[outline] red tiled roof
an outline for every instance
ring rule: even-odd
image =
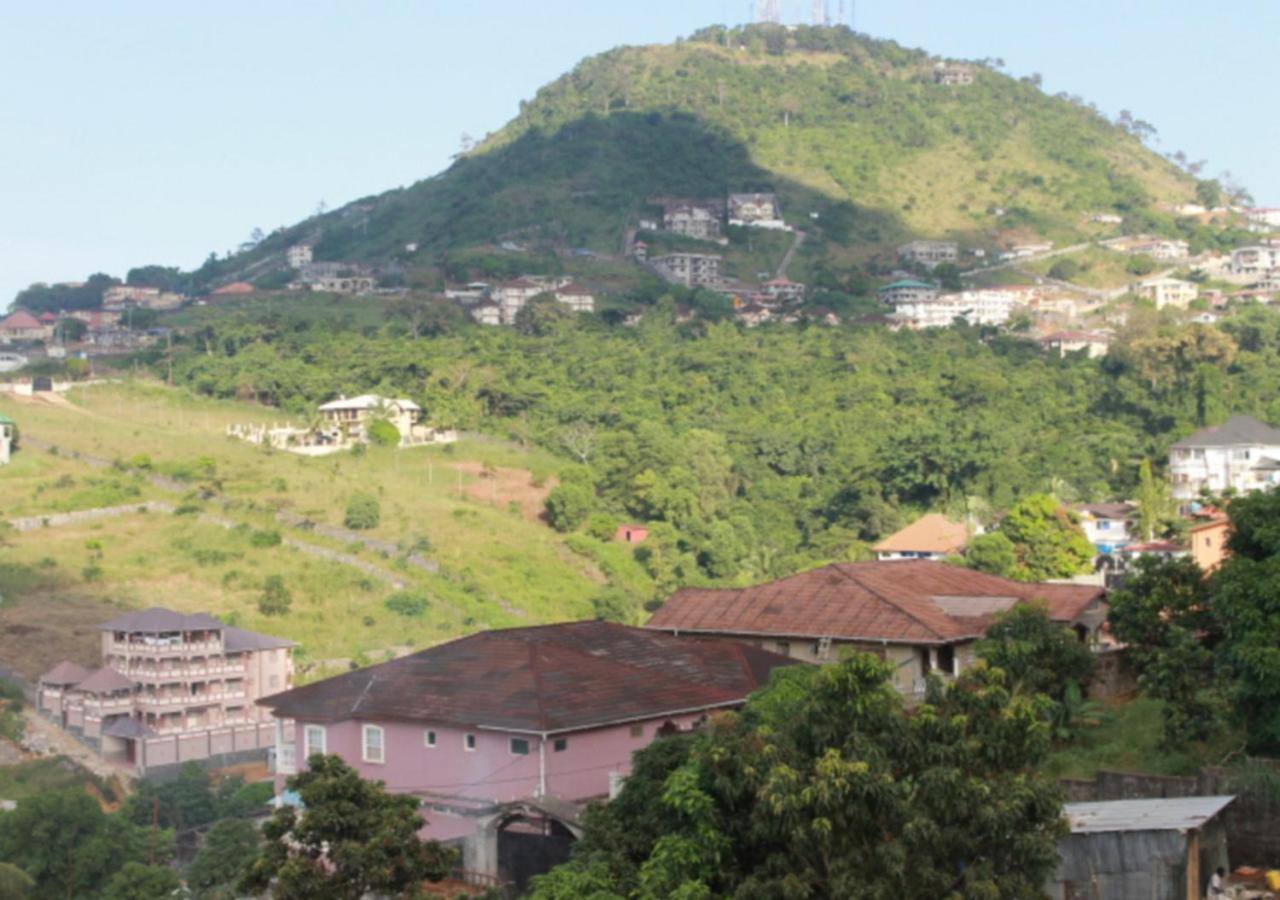
[[[123,690],[132,689],[136,683],[131,679],[109,667],[102,667],[75,684],[74,689],[90,693],[111,693]]]
[[[924,516],[877,544],[873,549],[879,552],[923,552],[945,554],[959,553],[967,545],[969,536],[967,527],[964,523],[952,521],[940,513],[932,513]]]
[[[588,729],[612,723],[739,704],[768,681],[772,668],[795,663],[785,657],[738,643],[698,641],[610,623],[591,621],[483,632],[383,664],[296,688],[258,701],[279,716],[305,721],[393,719],[544,733]]]
[[[38,329],[42,327],[40,321],[24,310],[19,310],[0,321],[0,329],[6,330],[21,329]]]
[[[832,564],[765,584],[739,589],[684,588],[673,594],[648,622],[646,628],[677,632],[823,637],[917,644],[943,643],[982,634],[998,607],[1036,599],[1045,601],[1054,621],[1071,622],[1104,593],[1102,587],[1018,582],[969,569],[929,560],[893,560],[873,562]],[[992,605],[992,599],[1005,599],[1005,603]]]

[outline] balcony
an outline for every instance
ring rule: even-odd
[[[137,701],[139,705],[153,708],[178,706],[185,707],[210,705],[232,700],[246,700],[246,693],[243,689],[234,691],[217,691],[197,693],[163,693],[151,694],[145,693],[137,695]]]
[[[113,639],[108,646],[108,652],[131,656],[163,657],[168,656],[189,656],[199,653],[223,653],[221,641],[151,643],[136,641],[119,641]]]
[[[142,662],[119,660],[113,663],[113,667],[125,674],[136,679],[160,681],[181,681],[218,675],[244,675],[246,671],[245,663],[221,663],[206,665],[167,666],[159,667]]]

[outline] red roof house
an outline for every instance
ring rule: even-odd
[[[955,675],[973,661],[973,646],[1000,613],[1024,602],[1044,602],[1052,619],[1072,627],[1084,640],[1094,637],[1105,618],[1104,588],[1090,585],[1024,583],[933,560],[909,559],[828,565],[768,583],[737,589],[682,588],[672,595],[645,626],[675,634],[746,641],[805,661],[822,662],[839,659],[832,646],[843,645],[874,653],[896,665],[895,684],[907,694],[923,689],[920,679],[932,669]]]

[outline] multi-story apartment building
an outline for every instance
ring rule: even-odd
[[[959,248],[957,243],[946,241],[916,240],[897,247],[898,256],[902,261],[918,263],[930,269],[944,263],[957,263],[959,256]]]
[[[1171,445],[1169,470],[1174,498],[1181,500],[1195,499],[1203,489],[1218,494],[1231,490],[1242,493],[1268,488],[1280,482],[1280,429],[1273,428],[1250,416],[1233,416],[1221,425],[1207,428]]]
[[[1007,322],[1019,296],[1013,293],[992,289],[988,290],[974,290],[931,296],[924,292],[898,292],[893,299],[888,301],[894,308],[894,317],[915,328],[950,327],[956,319],[961,319],[972,325],[1001,325]]]
[[[274,743],[275,729],[270,717],[255,701],[292,687],[292,641],[227,626],[208,614],[183,614],[160,607],[127,614],[102,625],[102,666],[93,672],[71,662],[63,662],[39,679],[38,709],[81,737],[108,759],[144,774],[193,760],[217,759],[228,762],[265,754]]]
[[[722,256],[711,254],[673,253],[653,258],[650,262],[666,280],[688,287],[710,287],[720,284]]]
[[[1231,256],[1230,271],[1235,275],[1265,276],[1269,273],[1280,270],[1280,244],[1265,244],[1253,246],[1243,247],[1234,251]]]
[[[663,220],[664,230],[696,239],[714,240],[721,236],[721,217],[718,211],[713,207],[705,205],[686,203],[667,204],[664,209]]]
[[[313,248],[307,244],[297,244],[288,248],[286,252],[286,258],[288,266],[293,269],[301,269],[305,266],[313,262]]]
[[[1151,300],[1158,310],[1168,307],[1185,309],[1198,297],[1199,289],[1195,283],[1170,277],[1143,280],[1132,284],[1130,290],[1136,296]]]
[[[940,62],[935,64],[933,75],[935,83],[944,85],[963,86],[972,84],[974,80],[974,67],[970,64],[954,62]]]

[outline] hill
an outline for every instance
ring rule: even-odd
[[[1090,213],[1119,213],[1141,228],[1172,229],[1175,223],[1157,209],[1194,198],[1197,181],[1141,143],[1142,125],[1116,125],[1076,99],[1043,94],[1033,79],[1016,80],[985,64],[973,63],[971,85],[936,84],[934,56],[836,27],[708,29],[674,45],[619,48],[588,59],[538,92],[517,117],[435,178],[357,202],[271,237],[254,251],[207,273],[225,276],[278,254],[298,239],[317,240],[317,258],[420,265],[465,248],[508,241],[619,253],[626,231],[662,197],[722,199],[728,191],[777,191],[788,220],[809,232],[797,269],[806,278],[819,269],[868,262],[910,235],[958,239],[967,246],[992,247],[1034,234],[1064,243],[1093,235]]]

